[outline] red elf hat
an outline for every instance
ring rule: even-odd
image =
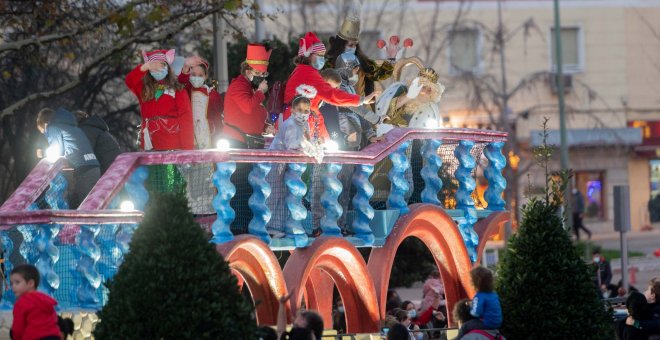
[[[299,39],[299,47],[298,56],[302,56],[309,57],[313,53],[322,53],[326,51],[324,44],[320,40],[313,32],[307,32],[304,38]]]
[[[142,51],[143,59],[145,63],[151,61],[164,61],[171,65],[174,60],[175,56],[175,52],[174,48],[169,50],[156,50],[148,52]]]

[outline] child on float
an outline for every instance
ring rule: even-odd
[[[469,313],[478,320],[474,325],[473,329],[492,330],[499,329],[502,324],[502,312],[498,294],[494,290],[494,277],[492,271],[482,266],[478,266],[471,270],[470,275],[474,286],[477,292],[472,301],[472,307]]]
[[[127,75],[125,82],[130,91],[137,97],[142,118],[139,133],[138,141],[143,151],[190,150],[194,149],[194,132],[190,99],[183,85],[178,82],[171,65],[175,57],[175,50],[157,50],[150,52],[143,52],[143,63],[138,65]],[[150,188],[159,191],[172,191],[184,185],[184,180],[175,165],[163,165],[161,166],[151,166],[149,178]]]
[[[291,109],[291,116],[280,125],[278,131],[270,145],[269,150],[292,150],[301,151],[309,156],[316,157],[322,154],[316,145],[311,142],[311,133],[308,121],[310,114],[311,99],[317,94],[313,87],[304,84],[298,86],[298,91],[299,95],[292,100]],[[284,181],[284,174],[288,164],[282,163],[273,166],[267,180],[272,186],[272,194],[268,201],[268,205],[270,210],[273,214],[268,226],[274,237],[283,237],[284,226],[288,212],[285,202],[287,191]]]

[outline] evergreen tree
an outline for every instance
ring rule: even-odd
[[[562,218],[559,213],[565,186],[569,177],[567,172],[553,176],[548,172],[548,161],[552,154],[552,149],[544,141],[544,145],[535,150],[535,155],[540,164],[545,167],[546,177],[545,198],[532,198],[522,210],[523,218],[517,233],[511,237],[498,268],[497,291],[501,299],[504,321],[502,330],[507,339],[611,339],[614,335],[611,318],[600,300],[589,267],[580,257],[571,242],[569,232],[564,229]]]
[[[144,219],[132,237],[130,249],[113,280],[107,284],[109,291],[108,302],[98,314],[100,321],[93,334],[97,339],[256,339],[256,325],[252,317],[253,305],[238,292],[236,279],[230,272],[228,265],[209,242],[203,230],[193,219],[184,194],[179,192],[158,195],[152,198]]]

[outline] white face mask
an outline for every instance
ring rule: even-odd
[[[297,125],[301,126],[307,122],[309,118],[310,113],[294,112],[293,114],[293,118],[294,118],[297,124]]]
[[[348,79],[349,85],[353,86],[358,83],[359,78],[359,74],[354,74],[349,78]]]
[[[194,88],[198,88],[204,85],[205,80],[204,77],[198,76],[191,76],[189,80],[191,84]]]
[[[345,309],[344,311],[344,306],[339,306],[338,305],[337,310],[339,313],[344,313]]]

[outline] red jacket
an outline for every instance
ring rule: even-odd
[[[244,75],[240,75],[233,79],[228,88],[224,98],[224,119],[223,134],[227,137],[235,140],[245,142],[242,134],[235,129],[227,125],[231,125],[239,129],[244,133],[255,135],[260,135],[264,130],[268,113],[262,103],[265,98],[265,94],[258,90],[253,89],[249,80]]]
[[[328,138],[328,133],[325,126],[323,118],[319,110],[319,105],[321,101],[336,106],[359,106],[360,102],[360,96],[351,94],[341,90],[332,88],[322,77],[318,70],[309,65],[302,64],[298,64],[287,81],[284,94],[284,102],[288,105],[283,114],[283,120],[285,120],[291,115],[291,109],[290,105],[293,99],[297,94],[296,89],[299,85],[304,84],[312,86],[316,89],[317,95],[311,101],[311,111],[319,118],[320,137]],[[310,131],[314,131],[314,118],[310,114]]]
[[[199,88],[193,88],[189,81],[191,75],[182,73],[178,77],[178,81],[183,84],[184,84],[190,98],[192,91],[198,91],[207,95],[209,98],[207,109],[207,119],[209,123],[209,127],[211,130],[211,135],[216,135],[220,133],[222,129],[222,122],[223,100],[221,95],[214,89],[203,86]]]
[[[19,297],[14,306],[13,313],[13,321],[11,331],[13,340],[34,340],[52,336],[60,337],[60,332],[58,324],[58,318],[54,307],[58,304],[54,299],[47,295],[37,291],[31,291],[25,293]]]
[[[128,88],[132,91],[139,101],[142,119],[142,129],[148,126],[154,150],[170,150],[183,149],[190,150],[194,149],[194,138],[191,103],[187,92],[183,89],[176,91],[167,91],[160,96],[158,100],[152,99],[145,102],[141,100],[143,85],[143,77],[149,72],[140,70],[141,65],[139,65],[127,75],[125,82]],[[142,133],[140,140],[141,146],[144,150],[144,133]]]

